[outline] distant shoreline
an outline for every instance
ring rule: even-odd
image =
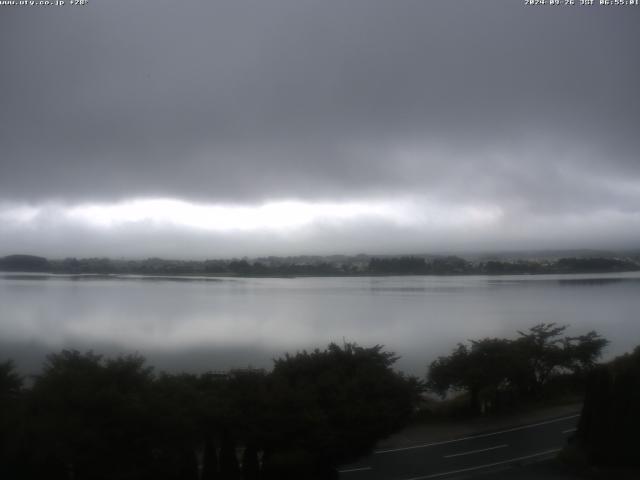
[[[0,271],[49,274],[97,276],[95,275],[134,275],[148,277],[164,277],[187,278],[191,277],[254,278],[343,277],[380,276],[406,276],[515,275],[620,273],[640,270],[640,256],[610,256],[568,257],[549,259],[532,259],[528,258],[471,260],[456,256],[369,256],[365,255],[343,256],[266,257],[250,260],[246,258],[228,260],[214,259],[201,261],[152,258],[140,260],[130,260],[103,258],[67,258],[60,260],[30,255],[18,254],[0,257]]]
[[[33,279],[58,278],[97,280],[117,279],[122,280],[148,280],[199,281],[210,282],[223,281],[227,279],[285,279],[308,278],[362,278],[366,277],[377,278],[402,277],[512,277],[538,277],[549,275],[567,276],[572,275],[609,275],[640,272],[640,268],[634,270],[579,272],[548,272],[526,273],[424,273],[420,274],[378,273],[338,274],[309,274],[287,275],[263,274],[265,275],[224,273],[216,274],[148,274],[138,273],[134,274],[124,273],[67,273],[0,270],[0,278]]]

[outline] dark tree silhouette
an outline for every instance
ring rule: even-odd
[[[483,406],[496,406],[500,398],[508,397],[513,401],[516,397],[533,398],[539,397],[551,378],[570,373],[582,379],[593,368],[603,349],[608,342],[593,331],[581,336],[574,337],[562,336],[567,327],[544,323],[535,326],[524,332],[518,332],[520,337],[514,340],[507,339],[489,338],[477,341],[470,341],[470,346],[459,344],[449,356],[440,357],[429,365],[427,384],[430,390],[443,396],[453,390],[466,392],[469,396],[469,407],[472,412],[480,412]]]
[[[391,369],[397,358],[393,353],[383,351],[382,346],[367,348],[360,347],[355,344],[346,343],[343,347],[332,343],[326,350],[304,351],[292,356],[288,355],[276,360],[272,375],[272,409],[276,421],[280,423],[264,452],[271,467],[284,459],[290,464],[298,464],[309,472],[316,472],[323,475],[339,464],[353,460],[371,450],[377,441],[402,427],[411,414],[418,398],[421,386],[417,379],[405,377]]]
[[[472,412],[481,412],[483,403],[482,399],[495,403],[499,390],[507,384],[514,373],[513,358],[513,343],[504,339],[489,338],[470,342],[470,348],[460,343],[449,357],[440,357],[430,365],[427,385],[433,391],[444,396],[451,390],[462,390],[469,393],[469,407]]]
[[[113,478],[116,474],[141,475],[149,461],[152,419],[148,414],[147,404],[152,378],[150,369],[144,367],[144,359],[135,356],[106,361],[99,355],[66,350],[48,357],[41,375],[37,376],[30,397],[31,434],[35,441],[31,447],[34,457],[33,466],[46,465],[50,474],[78,478]]]
[[[66,350],[48,356],[41,374],[35,377],[33,387],[24,389],[11,363],[0,364],[1,471],[4,478],[29,480],[42,478],[84,480],[164,480],[290,478],[328,479],[337,476],[335,467],[369,451],[378,440],[401,427],[412,413],[420,390],[419,381],[394,372],[392,366],[397,357],[379,347],[365,348],[348,343],[342,347],[332,344],[325,350],[299,353],[276,360],[272,373],[252,369],[231,371],[224,374],[155,374],[140,356],[105,358],[92,352]],[[237,454],[242,451],[242,467]]]
[[[609,363],[593,370],[589,376],[585,400],[576,435],[578,446],[584,450],[590,463],[597,465],[640,467],[640,457],[638,453],[637,433],[640,428],[640,345],[632,353],[621,356]]]
[[[46,258],[30,255],[19,255],[11,255],[1,258],[0,259],[0,271],[11,271],[34,272],[48,272],[52,268],[49,262]]]
[[[15,372],[15,367],[12,361],[6,361],[0,364],[0,478],[11,478],[20,467],[21,460],[20,453],[20,447],[26,440],[21,434],[22,413],[21,398],[23,383],[23,378]]]
[[[245,448],[243,453],[242,460],[242,476],[243,480],[259,480],[260,476],[260,467],[258,457],[258,450],[254,444],[249,443]]]

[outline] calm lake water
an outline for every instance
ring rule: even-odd
[[[203,279],[74,277],[0,274],[0,359],[12,356],[24,371],[37,371],[46,353],[64,348],[90,349],[107,354],[139,352],[160,369],[201,371],[251,366],[270,368],[271,359],[286,352],[325,346],[330,342],[355,341],[362,345],[381,344],[403,356],[396,366],[410,373],[422,375],[433,358],[447,353],[460,341],[491,336],[516,336],[518,331],[544,321],[570,325],[569,334],[580,334],[594,329],[610,340],[606,358],[628,351],[640,342],[640,273],[594,275],[390,277],[264,279],[240,278]]]

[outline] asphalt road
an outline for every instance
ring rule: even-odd
[[[340,478],[344,480],[423,480],[467,476],[513,465],[540,460],[554,456],[566,443],[567,437],[576,429],[579,414],[547,420],[532,424],[445,441],[379,450],[355,464],[340,468]]]

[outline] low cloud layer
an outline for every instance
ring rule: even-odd
[[[531,213],[525,217],[496,205],[435,203],[425,198],[404,198],[385,201],[377,199],[361,202],[328,203],[280,202],[259,205],[229,206],[197,204],[167,199],[139,200],[113,204],[84,204],[68,207],[58,204],[35,207],[8,205],[0,206],[0,218],[3,234],[0,238],[0,251],[38,253],[53,257],[109,255],[123,257],[167,256],[181,258],[200,258],[266,255],[386,253],[392,254],[429,252],[436,253],[525,249],[586,248],[635,248],[634,240],[640,236],[640,224],[637,213],[601,209],[588,213]]]
[[[95,2],[83,8],[4,8],[0,20],[0,105],[0,253],[19,251],[53,254],[208,256],[277,253],[529,248],[635,247],[640,229],[640,104],[639,9],[604,7],[528,7],[513,1],[422,2],[278,0],[181,3]],[[161,217],[125,214],[124,207],[160,199],[189,207]],[[289,202],[301,208],[280,215],[306,217],[295,225],[269,223],[263,208]],[[205,228],[201,225],[220,225],[239,212],[257,217],[258,228]],[[98,207],[122,218],[100,226]],[[355,205],[368,207],[349,215]],[[316,213],[329,204],[334,210]]]

